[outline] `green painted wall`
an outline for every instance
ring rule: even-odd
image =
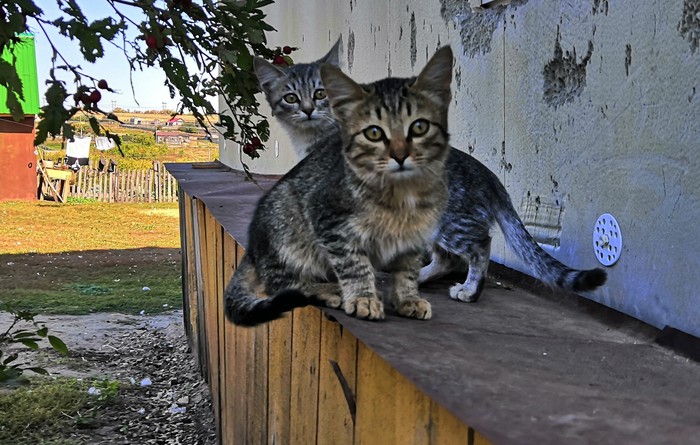
[[[25,100],[21,102],[25,115],[31,115],[38,114],[40,106],[37,70],[34,35],[30,34],[21,34],[21,43],[17,44],[14,49],[14,54],[16,58],[16,68],[22,82]],[[7,95],[7,91],[4,87],[0,87],[0,114],[11,114],[6,104]],[[5,50],[1,57],[12,64],[13,56],[9,50]]]

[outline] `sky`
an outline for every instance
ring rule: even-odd
[[[138,111],[163,109],[163,101],[170,110],[176,109],[179,100],[170,98],[168,89],[164,86],[165,76],[159,68],[147,68],[143,71],[134,71],[130,80],[130,68],[125,56],[121,51],[110,44],[105,45],[105,56],[92,65],[82,58],[77,41],[72,41],[58,34],[57,30],[45,25],[48,37],[62,55],[73,65],[80,65],[83,71],[97,78],[108,80],[108,85],[118,93],[103,92],[101,108],[111,112],[113,106]],[[47,37],[34,21],[29,20],[28,24],[35,35],[35,39],[40,96],[43,106],[46,87],[45,80],[49,78],[49,72],[52,66],[51,60],[52,51]],[[114,12],[105,0],[87,0],[78,2],[89,21],[115,15]],[[44,18],[50,20],[57,18],[59,13],[55,0],[36,0],[36,5],[44,11]],[[122,5],[117,7],[139,24],[141,20],[134,14],[137,9]],[[69,92],[76,90],[72,75],[63,74],[58,77],[66,81],[66,87]],[[132,27],[127,33],[131,36],[139,32]],[[92,82],[88,79],[84,79],[85,84],[92,87]],[[133,80],[134,93],[132,93],[131,80]],[[62,64],[59,59],[57,65]]]

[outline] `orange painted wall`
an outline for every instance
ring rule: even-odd
[[[34,116],[26,117],[22,122],[15,122],[11,116],[0,116],[0,175],[0,201],[15,200],[35,200],[37,192],[36,157],[34,153]]]

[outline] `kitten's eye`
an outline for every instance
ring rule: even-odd
[[[316,100],[321,100],[326,98],[326,94],[324,89],[316,89],[313,94],[313,98]]]
[[[288,93],[283,97],[284,101],[290,104],[294,104],[299,102],[299,98],[296,94],[292,93]]]
[[[381,140],[385,139],[385,135],[383,131],[380,127],[376,126],[370,126],[363,130],[364,136],[369,140],[373,142],[381,141]]]
[[[427,120],[423,119],[419,119],[414,121],[409,128],[409,136],[415,137],[420,136],[426,134],[430,126],[430,124]]]

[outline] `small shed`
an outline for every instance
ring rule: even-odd
[[[34,131],[35,117],[39,110],[39,97],[34,35],[29,33],[20,35],[21,42],[14,46],[14,62],[12,52],[6,49],[1,58],[15,65],[23,86],[24,98],[21,102],[25,116],[20,122],[14,120],[6,104],[7,94],[7,88],[0,87],[0,158],[2,162],[3,169],[0,175],[0,201],[9,200],[29,200],[36,199],[37,178],[36,173],[36,156],[34,152]]]
[[[172,118],[166,122],[166,126],[173,127],[179,127],[183,125],[184,125],[184,121],[182,118],[178,117],[174,117]]]
[[[182,145],[189,139],[189,135],[186,133],[178,131],[169,131],[155,130],[155,139],[158,144],[164,143],[168,145]]]

